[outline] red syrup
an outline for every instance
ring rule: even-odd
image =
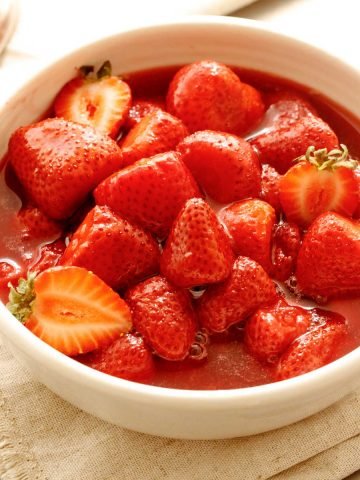
[[[211,336],[206,346],[207,357],[201,360],[187,359],[180,362],[171,362],[155,357],[155,375],[150,384],[163,387],[186,389],[211,390],[239,388],[265,384],[273,381],[272,366],[262,364],[246,351],[242,340],[243,332],[241,327],[232,327],[229,332]],[[21,188],[3,159],[0,175],[0,210],[1,226],[0,249],[0,263],[5,262],[17,269],[23,271],[39,257],[39,247],[55,239],[43,238],[24,238],[15,214],[21,209],[23,195]],[[270,75],[235,67],[234,70],[242,80],[252,85],[265,94],[282,89],[291,89],[300,93],[314,105],[320,115],[337,133],[341,142],[347,145],[353,157],[360,159],[360,120],[356,118],[322,95],[295,83]],[[164,101],[169,82],[179,67],[173,66],[120,75],[123,79],[129,83],[135,100]],[[342,356],[360,345],[360,298],[355,299],[333,300],[319,307],[342,314],[346,318],[349,334],[337,351],[337,356]],[[289,290],[281,286],[285,296],[289,303],[307,308],[318,307],[315,303],[292,295]],[[247,138],[254,136],[260,129],[269,128],[277,112],[273,110],[267,114],[257,131],[248,133]],[[0,299],[6,303],[8,292],[6,286],[1,287],[1,269],[0,272]],[[215,202],[209,201],[210,205],[217,211],[220,207]],[[65,227],[65,231],[75,228],[73,224]]]

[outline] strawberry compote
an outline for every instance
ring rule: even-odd
[[[314,191],[320,181],[310,168],[323,169],[324,153],[317,154],[318,149],[325,148],[330,152],[325,162],[337,165],[337,199],[346,180],[352,189],[353,178],[340,169],[354,166],[360,155],[360,121],[322,95],[280,78],[239,68],[218,67],[218,93],[213,100],[211,88],[201,81],[211,61],[197,63],[198,76],[194,77],[191,67],[167,67],[122,75],[120,84],[105,71],[98,72],[98,83],[106,81],[106,89],[119,88],[117,103],[120,117],[115,121],[108,115],[102,125],[102,135],[108,132],[114,145],[116,141],[122,151],[118,159],[116,148],[101,139],[101,147],[114,164],[112,170],[102,163],[102,157],[94,155],[103,174],[100,179],[94,174],[86,193],[80,200],[76,199],[67,214],[56,216],[51,209],[43,210],[38,192],[24,187],[24,176],[17,163],[4,157],[0,174],[0,213],[2,224],[0,243],[0,299],[6,304],[9,293],[8,281],[14,284],[30,270],[37,274],[56,265],[83,267],[95,272],[128,303],[133,316],[133,338],[125,337],[139,362],[146,356],[146,375],[128,376],[125,370],[132,357],[127,350],[120,370],[112,363],[109,373],[131,379],[163,387],[207,390],[239,388],[265,384],[295,375],[296,369],[291,362],[297,348],[306,350],[309,371],[337,358],[360,346],[360,297],[355,285],[345,285],[340,295],[327,295],[306,272],[308,257],[304,246],[301,258],[304,265],[299,287],[295,272],[302,273],[295,261],[305,235],[317,242],[320,229],[316,225],[322,215],[330,215],[326,222],[335,222],[342,234],[346,229],[355,231],[352,248],[358,252],[359,189],[343,204],[332,203],[324,207],[324,192],[315,197],[319,209],[307,216],[295,205],[283,207],[287,185],[285,180],[295,158],[304,156],[311,166],[301,173]],[[185,318],[184,344],[167,355],[163,354],[151,325],[161,328],[167,313]],[[76,88],[83,88],[83,81],[76,79],[59,94],[49,117],[65,116],[73,101],[69,94]],[[244,301],[249,306],[237,305],[233,293],[237,287],[243,296],[244,270],[251,271],[251,278],[259,279],[262,293],[249,288]],[[208,252],[198,276],[191,266],[193,238],[201,239],[203,250]],[[95,363],[87,346],[73,357],[94,368],[109,360],[100,352]],[[167,289],[164,299],[151,298],[152,310],[140,298],[150,287],[152,277],[157,288]],[[320,365],[313,362],[312,336],[331,352]],[[172,171],[172,180],[166,182],[160,193],[156,191],[157,176],[152,169]],[[205,108],[211,100],[224,103],[223,114]],[[147,219],[137,204],[139,195],[144,197],[150,212]],[[227,311],[219,321],[217,313],[227,308],[230,301],[237,317],[230,319]],[[264,318],[274,325],[264,336],[258,328]],[[132,168],[142,158],[150,158],[140,174]],[[97,108],[89,101],[85,110],[93,122]],[[125,275],[109,274],[115,263],[119,269],[127,262]],[[189,83],[196,86],[196,95],[181,96]],[[245,102],[253,106],[239,115],[237,107]],[[325,132],[321,144],[311,149],[316,143],[318,130]],[[112,243],[101,243],[106,228]],[[309,144],[304,145],[290,137],[308,138]],[[142,317],[145,308],[149,308],[149,322],[145,323]],[[298,322],[292,331],[287,323],[290,317]],[[341,263],[341,253],[335,251],[333,261]],[[287,330],[282,338],[272,328]],[[164,318],[155,318],[163,304]],[[204,227],[194,226],[194,219],[200,219]],[[238,154],[244,160],[239,170],[237,163]],[[190,246],[184,253],[179,242]],[[350,241],[351,234],[346,232],[345,242]],[[123,237],[131,231],[130,241]],[[325,172],[321,181],[329,181]],[[166,279],[155,280],[161,273]],[[276,130],[276,139],[269,137]]]

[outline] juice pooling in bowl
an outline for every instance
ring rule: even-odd
[[[54,307],[57,317],[52,326],[44,309],[34,321],[25,320],[25,325],[54,347],[85,364],[115,376],[162,387],[199,390],[241,388],[274,382],[316,369],[355,349],[360,344],[359,293],[360,257],[359,194],[360,122],[319,94],[274,76],[239,68],[230,68],[210,60],[183,67],[159,68],[113,77],[106,63],[96,77],[79,76],[65,85],[57,96],[49,120],[12,135],[8,156],[4,159],[0,183],[0,203],[4,234],[0,241],[1,299],[7,302],[9,280],[14,284],[30,270],[47,281],[57,282],[56,274],[64,274],[63,282],[70,284],[82,268],[83,281],[95,288],[85,273],[91,271],[120,296],[116,322],[111,320],[113,312],[108,312],[106,329],[84,319],[75,347],[69,344],[73,335],[70,318],[77,317],[71,309]],[[83,192],[67,207],[68,195],[58,201],[62,211],[51,203],[58,194],[55,188],[43,204],[39,188],[22,163],[25,149],[29,149],[39,177],[43,173],[45,153],[51,151],[52,168],[66,169],[81,180],[74,187],[79,194],[84,177],[80,157],[91,158],[98,167]],[[344,286],[331,282],[340,263],[351,263]],[[348,246],[351,256],[343,254],[336,244],[329,263],[319,245],[330,246],[336,241]],[[69,294],[83,301],[85,293],[69,289]],[[44,295],[39,280],[35,280],[35,295]],[[62,140],[71,133],[77,145]],[[89,154],[88,143],[96,146]]]

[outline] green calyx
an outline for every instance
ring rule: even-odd
[[[317,168],[319,171],[326,170],[333,170],[337,168],[343,167],[351,169],[355,169],[359,163],[355,160],[350,158],[346,145],[340,143],[340,149],[334,149],[328,152],[326,148],[315,150],[315,146],[309,146],[306,152],[306,154],[297,158],[296,161],[306,161]]]
[[[10,290],[9,297],[9,301],[6,307],[21,323],[25,323],[32,311],[32,307],[35,300],[34,281],[36,275],[33,273],[28,273],[27,279],[21,278],[18,283],[18,287],[14,287],[10,282],[9,284]]]
[[[95,72],[95,67],[92,65],[84,65],[79,68],[79,74],[87,80],[91,82],[99,80],[106,77],[110,77],[112,74],[112,68],[111,64],[109,60],[106,60],[100,67],[96,73]]]

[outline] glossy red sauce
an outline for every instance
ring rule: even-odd
[[[263,365],[246,352],[242,342],[242,329],[232,328],[230,332],[212,337],[207,347],[208,357],[202,360],[187,360],[180,362],[170,362],[156,358],[156,374],[151,384],[166,387],[196,389],[222,389],[246,387],[272,382],[272,367]],[[53,238],[25,238],[16,220],[16,214],[21,207],[23,195],[21,188],[6,163],[6,158],[3,159],[0,175],[0,210],[1,226],[0,249],[0,262],[8,263],[9,267],[24,269],[38,258],[40,246],[53,241]],[[289,81],[258,72],[233,68],[242,80],[251,84],[263,92],[269,92],[283,88],[291,88],[300,92],[314,105],[323,119],[330,124],[340,138],[340,142],[346,144],[353,157],[360,159],[360,121],[334,103],[317,92],[312,91]],[[135,99],[164,100],[169,82],[179,67],[166,67],[129,74],[121,75],[130,85]],[[360,345],[360,299],[353,300],[335,300],[321,307],[338,312],[345,316],[349,329],[349,336],[339,348],[338,357]],[[308,308],[315,306],[313,303],[300,300],[285,290],[288,302]],[[6,303],[8,290],[6,286],[1,284],[1,269],[0,272],[0,299]]]

